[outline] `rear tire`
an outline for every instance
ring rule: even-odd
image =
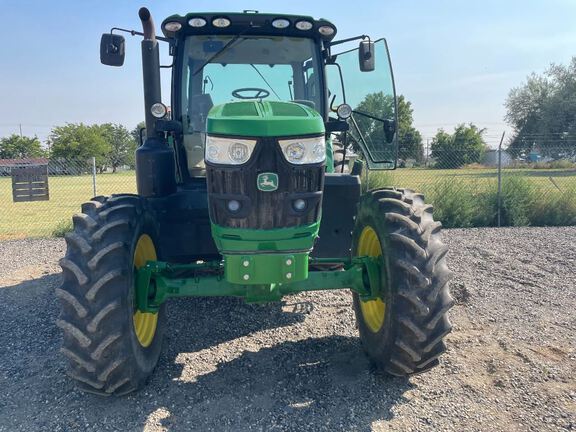
[[[73,217],[74,230],[66,235],[67,249],[66,256],[60,262],[63,272],[63,285],[55,291],[61,302],[61,314],[56,324],[63,330],[63,346],[61,351],[69,361],[68,374],[74,379],[81,390],[102,395],[122,395],[133,391],[142,386],[155,368],[160,354],[165,322],[165,312],[163,307],[157,315],[135,318],[134,293],[134,265],[156,258],[155,247],[157,236],[154,220],[144,198],[133,195],[118,195],[110,198],[98,197],[82,205],[82,213]]]
[[[354,256],[381,256],[383,286],[379,288],[381,294],[379,299],[363,302],[357,294],[353,293],[353,303],[362,344],[369,358],[378,370],[397,376],[405,376],[426,371],[439,363],[438,359],[446,348],[443,338],[452,330],[446,313],[455,303],[449,292],[448,282],[452,275],[446,265],[445,256],[448,248],[440,241],[441,223],[433,221],[431,205],[425,205],[423,196],[406,189],[385,188],[366,193],[361,200],[354,231],[352,251]]]

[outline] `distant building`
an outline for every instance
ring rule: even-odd
[[[490,166],[498,166],[498,150],[494,149],[489,149],[484,155],[482,162],[483,165]],[[512,164],[513,160],[510,154],[506,150],[502,150],[501,159],[501,166],[506,167],[510,166]]]
[[[12,168],[18,167],[37,166],[48,165],[48,158],[23,158],[21,159],[0,159],[0,176],[10,176]]]

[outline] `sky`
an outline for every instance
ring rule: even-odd
[[[495,148],[503,131],[510,131],[504,120],[504,103],[510,89],[521,84],[531,72],[542,73],[552,63],[566,64],[576,53],[576,0],[467,0],[364,0],[360,2],[294,0],[290,2],[211,0],[178,0],[162,1],[60,0],[54,1],[0,0],[0,136],[21,132],[45,140],[53,126],[79,122],[90,124],[107,122],[122,123],[131,130],[143,117],[143,106],[139,38],[127,35],[126,60],[123,68],[106,67],[99,62],[99,36],[114,26],[140,30],[137,14],[139,6],[148,6],[158,25],[167,15],[197,11],[240,11],[244,9],[308,15],[330,19],[338,28],[337,39],[367,34],[373,38],[386,37],[390,48],[398,94],[403,94],[413,104],[415,125],[426,138],[431,138],[440,127],[450,131],[456,124],[472,122],[486,130],[488,144]],[[164,86],[163,100],[169,105],[169,88]],[[169,83],[169,76],[164,76],[164,83]]]

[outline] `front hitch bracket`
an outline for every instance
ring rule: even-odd
[[[288,283],[276,283],[252,285],[245,285],[228,282],[224,276],[224,266],[222,262],[200,262],[188,264],[173,264],[157,261],[149,261],[142,268],[135,270],[135,298],[136,308],[141,311],[155,313],[168,298],[177,297],[203,297],[226,296],[243,297],[248,303],[257,303],[281,300],[282,296],[308,291],[317,291],[339,289],[349,289],[357,293],[364,301],[374,299],[382,295],[385,288],[381,283],[381,260],[376,257],[355,257],[350,260],[336,259],[322,259],[323,263],[340,264],[339,270],[319,271],[309,271],[307,279]],[[311,259],[311,263],[318,264],[318,260]]]

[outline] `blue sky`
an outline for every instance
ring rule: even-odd
[[[72,122],[100,123],[109,121],[122,123],[131,128],[143,117],[139,46],[139,38],[127,36],[127,56],[124,68],[110,68],[99,64],[99,35],[113,26],[140,29],[136,11],[143,5],[148,6],[159,24],[169,14],[196,11],[237,11],[255,9],[264,12],[300,13],[330,19],[339,28],[338,37],[344,38],[366,33],[374,37],[385,36],[390,46],[398,92],[403,94],[413,103],[415,123],[425,137],[432,137],[439,126],[449,129],[459,122],[473,122],[488,129],[487,137],[490,144],[497,142],[497,137],[505,128],[503,103],[510,88],[519,85],[531,71],[542,72],[551,63],[567,63],[576,52],[576,0],[487,0],[481,1],[433,0],[365,0],[361,2],[307,1],[276,2],[256,0],[232,1],[179,0],[147,2],[99,0],[61,1],[0,0],[0,137],[17,131],[20,123],[25,134],[46,137],[52,126]],[[167,87],[163,98],[169,103]]]

